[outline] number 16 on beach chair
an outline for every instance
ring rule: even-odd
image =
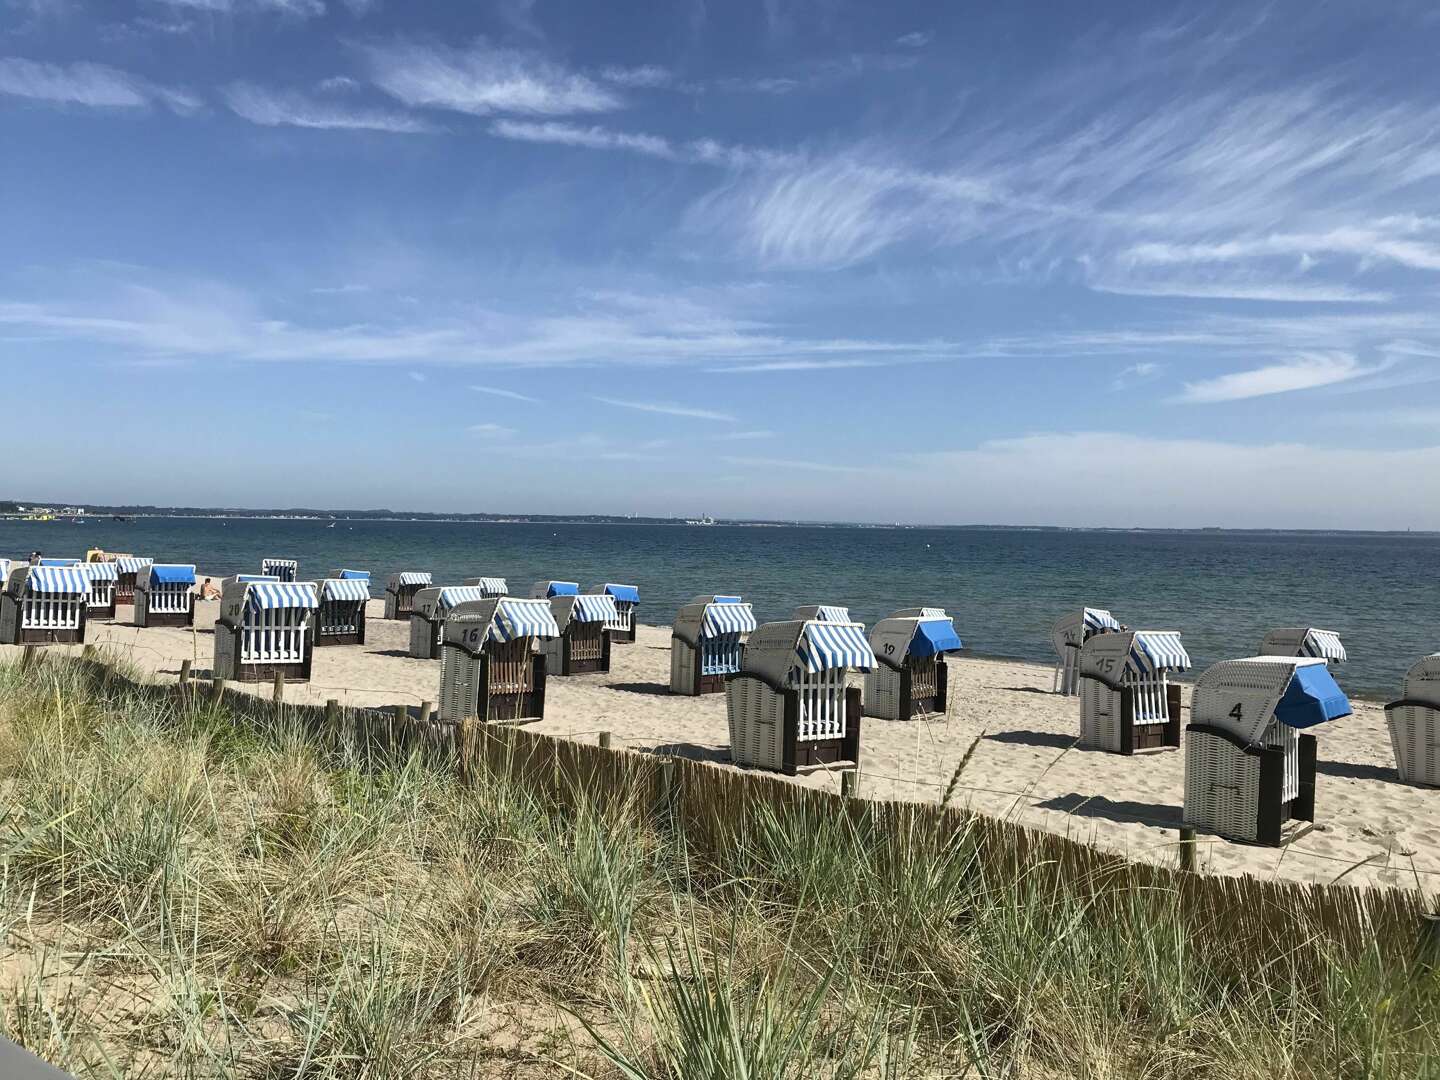
[[[1440,788],[1440,652],[1424,657],[1410,669],[1404,681],[1402,699],[1385,706],[1387,723],[1400,780]]]
[[[33,566],[21,565],[10,568],[0,600],[0,644],[61,644],[84,643],[90,579],[82,566]]]
[[[1128,755],[1143,749],[1180,747],[1181,737],[1180,685],[1169,682],[1169,672],[1189,669],[1190,660],[1181,643],[1179,631],[1139,631],[1114,631],[1090,637],[1080,649],[1080,746]]]
[[[796,620],[763,624],[749,637],[740,672],[726,677],[727,714],[733,762],[794,775],[803,767],[859,762],[862,698],[861,688],[846,685],[851,670],[870,671],[875,665],[875,656],[860,624]]]
[[[679,610],[672,629],[670,689],[672,693],[691,696],[723,692],[725,677],[740,670],[746,641],[757,625],[751,606],[738,596],[701,595]]]
[[[1184,822],[1241,841],[1276,847],[1296,837],[1304,828],[1287,832],[1288,821],[1314,822],[1315,809],[1316,739],[1301,731],[1351,714],[1349,702],[1334,680],[1323,659],[1264,656],[1221,662],[1207,669],[1195,685],[1191,723],[1186,727]]]
[[[539,720],[544,716],[547,663],[545,653],[537,651],[538,643],[556,638],[560,634],[546,599],[494,598],[458,603],[445,623],[442,651],[438,719],[454,723],[473,717],[488,723]]]
[[[1052,641],[1058,657],[1051,689],[1065,696],[1076,696],[1079,692],[1079,657],[1081,648],[1091,636],[1123,629],[1121,625],[1108,610],[1087,607],[1067,614],[1057,621],[1052,631]]]

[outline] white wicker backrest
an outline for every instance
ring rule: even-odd
[[[1120,682],[1128,664],[1135,636],[1134,630],[1094,635],[1086,641],[1080,651],[1080,670],[1082,675],[1100,676],[1112,682]]]
[[[1281,657],[1256,657],[1218,663],[1207,669],[1196,682],[1190,717],[1193,723],[1215,726],[1230,732],[1251,745],[1267,742],[1267,731],[1274,722],[1274,711],[1287,689],[1297,667],[1323,661]]]
[[[1059,658],[1064,659],[1069,652],[1074,652],[1071,646],[1078,647],[1083,643],[1084,631],[1084,622],[1083,611],[1073,611],[1058,619],[1052,630],[1052,643]]]
[[[432,621],[438,618],[440,613],[440,605],[439,601],[442,587],[433,586],[420,589],[415,593],[412,602],[412,612]]]
[[[1423,658],[1410,669],[1404,682],[1403,695],[1404,699],[1432,704],[1440,709],[1440,653],[1435,653]]]

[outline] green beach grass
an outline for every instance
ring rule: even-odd
[[[78,1077],[310,1078],[557,1077],[785,1080],[789,1078],[1440,1078],[1440,977],[1410,945],[1341,948],[1320,937],[1264,947],[1189,926],[1168,894],[1137,889],[1097,905],[1093,890],[1059,888],[1041,874],[985,872],[974,835],[918,817],[899,830],[863,814],[825,818],[761,804],[729,843],[698,843],[642,795],[577,789],[561,800],[496,768],[460,779],[427,756],[362,753],[315,739],[278,709],[270,721],[222,702],[147,693],[124,678],[97,680],[93,665],[50,657],[26,670],[0,666],[0,934],[0,1031]]]

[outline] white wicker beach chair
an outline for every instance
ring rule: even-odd
[[[385,593],[384,618],[388,620],[408,620],[413,610],[413,598],[420,589],[432,586],[432,575],[428,572],[405,571],[392,574],[388,580]]]
[[[462,602],[454,607],[444,625],[438,714],[441,721],[456,722],[472,718],[491,723],[543,719],[548,661],[543,653],[537,653],[537,643],[558,637],[559,631],[546,600],[493,597],[482,600]]]
[[[1319,658],[1333,664],[1344,662],[1348,657],[1338,634],[1334,631],[1308,627],[1275,629],[1267,633],[1261,644],[1258,655],[1267,656],[1293,656]]]
[[[421,659],[439,659],[444,638],[443,627],[450,613],[457,605],[493,598],[484,587],[472,585],[429,587],[418,590],[413,597],[410,621],[409,655]]]
[[[757,625],[751,606],[737,596],[705,595],[696,597],[679,610],[672,627],[670,688],[672,693],[694,696],[725,691],[725,677],[740,670],[746,641]]]
[[[837,605],[803,605],[795,608],[791,616],[791,620],[814,620],[828,622],[849,623],[854,622],[850,616],[848,607]]]
[[[1057,621],[1052,631],[1052,642],[1057,655],[1052,690],[1066,696],[1076,696],[1079,692],[1079,653],[1086,640],[1093,636],[1123,629],[1121,625],[1108,610],[1088,607],[1076,612],[1071,612]]]
[[[1169,681],[1169,673],[1188,669],[1191,663],[1176,631],[1114,631],[1090,636],[1080,650],[1080,746],[1128,755],[1138,750],[1180,746],[1180,686]]]
[[[541,647],[547,657],[547,672],[553,676],[566,676],[585,673],[609,672],[611,663],[611,643],[609,626],[616,618],[615,600],[609,594],[582,594],[578,595],[557,595],[549,599],[549,605],[559,631],[558,635],[545,641]]]
[[[320,604],[315,583],[293,582],[229,580],[223,585],[220,612],[214,631],[214,672],[217,677],[249,682],[264,681],[278,674],[287,681],[301,682],[310,680],[313,659],[312,616]]]
[[[878,663],[864,677],[863,715],[890,720],[907,720],[933,713],[945,713],[948,701],[948,670],[944,654],[964,648],[951,619],[940,608],[904,609],[908,612],[922,610],[935,613],[924,616],[897,612],[876,623],[868,638]]]
[[[1205,671],[1195,685],[1191,723],[1186,727],[1184,820],[1187,824],[1239,840],[1273,846],[1281,845],[1287,821],[1313,822],[1315,810],[1315,737],[1300,731],[1350,714],[1350,705],[1321,658],[1255,657],[1218,663]]]
[[[487,597],[503,597],[508,595],[508,584],[505,578],[499,577],[480,576],[465,578],[462,583],[467,586],[480,587]]]
[[[1402,699],[1386,705],[1386,716],[1398,772],[1401,779],[1408,782],[1440,787],[1440,652],[1423,658],[1410,669],[1404,681]]]
[[[761,625],[749,637],[740,672],[726,677],[727,713],[733,762],[794,775],[802,767],[859,762],[862,703],[860,688],[846,686],[850,670],[869,671],[875,666],[875,658],[861,624],[794,620]]]
[[[83,643],[86,629],[90,578],[82,566],[39,566],[17,565],[10,568],[0,600],[0,644],[62,644]]]

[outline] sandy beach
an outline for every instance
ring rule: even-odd
[[[914,722],[862,721],[861,795],[877,799],[939,801],[960,759],[978,737],[979,744],[951,801],[1147,860],[1174,861],[1183,800],[1183,751],[1159,751],[1128,758],[1077,748],[1079,700],[1051,694],[1051,669],[1021,662],[961,657],[951,659],[951,705],[948,716]],[[1381,703],[1353,700],[1354,715],[1320,729],[1316,827],[1284,849],[1257,848],[1201,835],[1199,861],[1206,871],[1308,881],[1411,887],[1440,892],[1440,791],[1400,783],[1395,771]],[[611,673],[551,678],[547,692],[547,717],[528,729],[588,741],[608,729],[616,746],[682,755],[730,767],[724,695],[690,698],[668,693],[669,628],[641,625],[637,643],[614,646]],[[350,706],[417,705],[438,698],[439,662],[407,657],[408,623],[383,620],[381,601],[370,602],[367,645],[317,649],[311,684],[286,686],[287,701],[321,703],[333,697]],[[195,629],[140,629],[128,624],[130,609],[122,606],[116,623],[91,622],[88,642],[122,649],[144,670],[173,678],[188,658],[198,677],[209,677],[217,602],[200,602]],[[838,791],[839,775],[821,769],[788,781]],[[248,688],[268,696],[269,685]]]

